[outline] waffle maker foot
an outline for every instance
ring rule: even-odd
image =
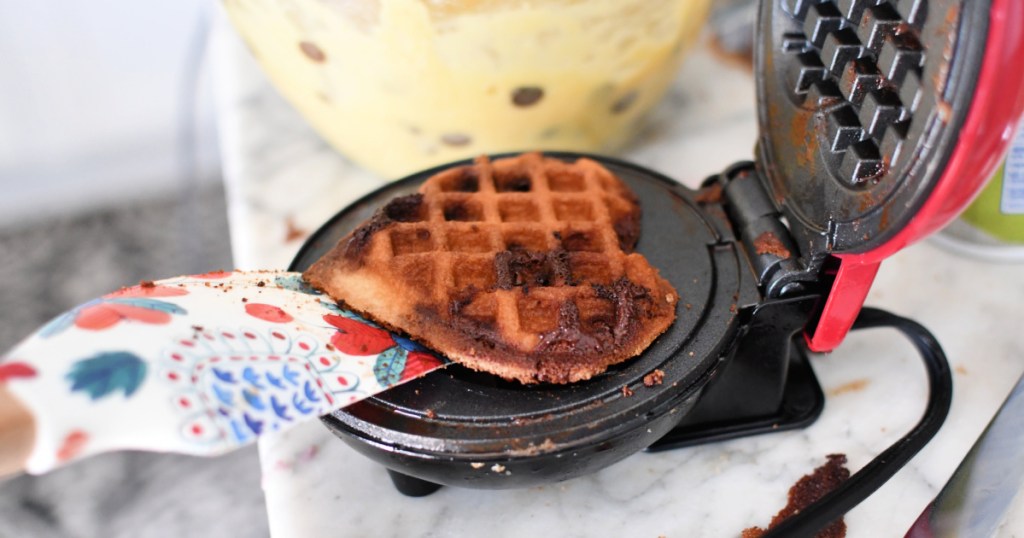
[[[440,489],[442,485],[401,473],[387,468],[387,472],[396,490],[408,497],[422,497],[430,495]]]

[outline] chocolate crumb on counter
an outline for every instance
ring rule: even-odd
[[[650,373],[644,376],[643,382],[646,387],[651,387],[663,384],[664,376],[664,372],[659,369],[655,369]]]
[[[155,288],[156,284],[151,280],[142,280],[138,283],[140,287],[145,289],[148,288]]]
[[[850,472],[845,466],[847,459],[844,454],[832,454],[827,456],[827,462],[815,469],[811,474],[803,476],[790,489],[788,493],[788,504],[774,516],[768,528],[752,527],[744,530],[740,538],[760,538],[765,532],[776,527],[790,517],[798,513],[835,489],[850,477]],[[846,525],[844,519],[840,517],[816,534],[815,538],[844,538],[846,534]]]
[[[291,242],[296,241],[305,237],[308,235],[308,231],[298,226],[295,222],[293,218],[289,216],[284,223],[286,227],[284,241],[287,242]]]

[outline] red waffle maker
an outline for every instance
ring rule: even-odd
[[[833,504],[824,521],[851,507],[905,463],[938,430],[948,409],[952,382],[940,347],[918,324],[861,306],[881,260],[942,226],[971,200],[1002,155],[1024,106],[1019,70],[1024,63],[1024,1],[1008,0],[765,0],[760,7],[756,60],[760,134],[754,162],[738,162],[694,192],[653,171],[620,161],[594,156],[630,186],[642,202],[642,231],[638,248],[681,293],[675,324],[640,356],[588,381],[564,386],[523,386],[454,365],[326,416],[323,423],[355,449],[387,467],[400,492],[422,496],[443,485],[485,488],[521,487],[563,480],[596,471],[640,450],[666,448],[809,425],[818,415],[825,400],[806,359],[806,351],[829,351],[840,343],[861,313],[859,326],[895,326],[914,341],[928,365],[932,392],[926,416],[910,434],[850,479],[846,485],[863,491]],[[418,173],[366,196],[331,219],[303,247],[290,269],[305,269],[389,199],[415,190],[435,169]],[[665,372],[662,385],[644,386],[643,377],[657,368]],[[575,159],[579,154],[548,153],[556,158]]]

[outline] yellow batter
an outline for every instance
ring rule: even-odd
[[[660,98],[704,20],[710,0],[222,0],[232,21],[281,92],[332,145],[362,165],[387,177],[397,177],[433,165],[486,152],[538,149],[590,151],[613,150],[633,135],[638,118]]]

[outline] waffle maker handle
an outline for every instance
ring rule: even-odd
[[[810,324],[805,335],[809,349],[816,352],[828,352],[839,345],[851,328],[862,306],[882,260],[942,227],[953,219],[972,201],[991,175],[1002,158],[1024,111],[1024,82],[1008,81],[1024,62],[1024,3],[1019,0],[992,0],[986,46],[975,93],[957,143],[953,149],[948,164],[930,196],[908,225],[887,242],[867,252],[835,254],[825,277],[833,277],[832,286],[815,323]]]

